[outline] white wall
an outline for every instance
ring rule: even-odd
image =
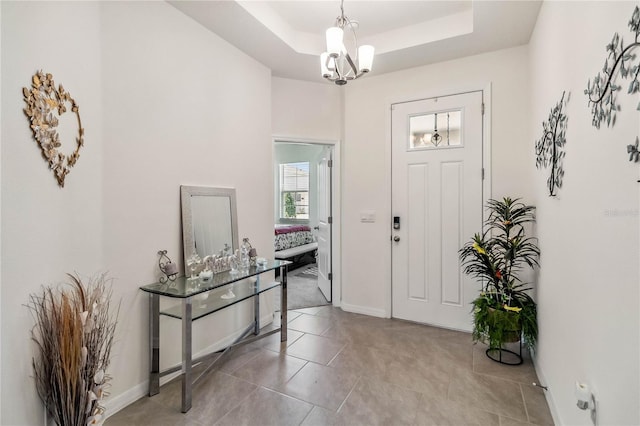
[[[519,47],[378,76],[373,74],[345,86],[345,125],[343,173],[343,306],[348,309],[380,316],[390,316],[391,265],[390,260],[391,199],[390,178],[390,103],[424,97],[456,93],[462,90],[483,89],[490,83],[492,88],[491,122],[492,176],[493,197],[520,196],[528,200],[532,195],[529,183],[531,178],[529,170],[521,166],[531,161],[531,142],[528,138],[528,88],[527,47]],[[376,211],[377,223],[360,223],[360,213],[363,209]]]
[[[42,422],[43,414],[32,377],[30,330],[34,323],[25,305],[30,294],[39,292],[42,285],[64,281],[66,272],[88,275],[110,267],[103,262],[102,230],[104,218],[101,191],[103,182],[102,163],[102,73],[100,49],[100,7],[98,3],[2,2],[2,125],[2,248],[2,397],[2,424],[37,424]],[[22,88],[30,86],[32,75],[39,69],[53,74],[56,84],[62,84],[77,102],[85,131],[85,145],[80,152],[79,160],[66,179],[64,189],[59,188],[33,137],[25,114]],[[74,134],[63,134],[63,148],[67,153],[74,149]]]
[[[109,401],[111,412],[145,393],[148,367],[147,298],[137,287],[157,280],[157,250],[166,248],[173,260],[182,263],[179,184],[235,187],[237,191],[240,236],[248,236],[261,255],[272,256],[273,234],[272,205],[271,72],[164,2],[48,3],[2,3],[2,247],[2,406],[2,424],[41,424],[43,414],[31,378],[29,332],[32,321],[25,307],[29,294],[38,291],[41,285],[62,281],[66,271],[88,274],[107,269],[114,278],[114,301],[123,300],[110,370],[114,378]],[[79,102],[87,143],[63,190],[59,188],[41,157],[24,116],[21,90],[39,67],[49,71]],[[232,334],[250,318],[251,310],[247,308],[213,315],[194,326],[194,352]],[[165,344],[163,366],[179,361],[179,322],[163,319],[161,339]],[[270,312],[270,300],[263,309]]]
[[[583,381],[593,388],[598,401],[598,424],[607,425],[639,424],[640,380],[638,262],[640,255],[638,236],[638,164],[628,162],[625,147],[634,141],[639,130],[638,96],[626,94],[628,82],[620,81],[624,89],[617,95],[622,107],[614,128],[593,128],[586,97],[583,93],[588,80],[601,70],[607,53],[605,47],[617,31],[627,43],[632,39],[627,24],[637,2],[544,2],[530,45],[531,106],[529,148],[542,134],[541,122],[547,119],[550,110],[559,100],[564,89],[572,93],[567,108],[568,121],[564,183],[556,198],[549,198],[546,189],[547,171],[536,171],[534,182],[538,215],[537,228],[541,251],[541,264],[538,287],[539,341],[537,359],[538,373],[548,386],[556,422],[560,424],[591,424],[588,413],[575,406],[574,385],[576,380]],[[533,154],[529,153],[528,163],[533,163]]]
[[[0,419],[2,419],[2,373],[0,368]],[[0,181],[1,183],[2,157],[2,133],[0,130]],[[0,7],[0,46],[2,46],[2,7]],[[0,325],[0,366],[2,365],[2,328]],[[2,258],[2,244],[1,242],[2,228],[0,225],[0,259]],[[2,293],[0,290],[0,318],[2,318]],[[2,203],[1,201],[2,197],[0,193],[0,224],[3,222],[1,220],[2,216]],[[2,129],[2,107],[0,103],[0,129]],[[2,263],[0,260],[0,288],[1,288],[2,278]],[[2,56],[0,53],[0,71],[2,68]],[[0,77],[0,95],[2,92],[2,80]]]
[[[247,236],[261,255],[271,257],[273,250],[273,223],[268,213],[272,211],[271,162],[270,71],[164,2],[105,2],[102,7],[104,116],[105,122],[104,180],[103,191],[105,213],[105,263],[117,278],[117,293],[123,300],[120,335],[121,343],[112,368],[119,373],[114,379],[112,394],[116,395],[146,381],[147,363],[147,297],[136,287],[156,281],[157,250],[166,249],[172,258],[182,264],[179,188],[181,184],[236,188],[239,231],[240,238]],[[242,328],[250,317],[249,302],[244,302],[244,311],[226,310],[197,322],[194,327],[194,353]],[[179,361],[179,323],[164,317],[161,325],[167,332],[160,339],[168,344],[161,356],[161,368]],[[264,304],[265,313],[272,307]]]
[[[343,91],[337,86],[333,84],[307,82],[303,81],[274,77],[272,77],[272,131],[275,136],[330,141],[337,141],[341,139],[342,128],[344,117],[343,113],[342,98]]]

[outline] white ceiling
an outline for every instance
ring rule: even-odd
[[[359,44],[372,44],[376,50],[371,76],[510,47],[526,44],[531,36],[541,4],[541,0],[482,1],[362,0],[344,0],[344,15],[360,23],[357,33]],[[325,50],[324,31],[335,23],[336,17],[340,15],[340,0],[250,1],[214,0],[206,1],[175,1],[168,2],[207,28],[271,69],[274,76],[313,81],[324,81],[320,75],[319,54]]]

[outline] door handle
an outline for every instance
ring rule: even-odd
[[[313,229],[315,230],[319,230],[319,226],[314,226]]]
[[[398,236],[394,236],[393,239],[394,242],[398,242],[400,241],[400,237]]]

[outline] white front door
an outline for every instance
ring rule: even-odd
[[[392,214],[393,218],[392,241],[392,317],[461,330],[472,330],[471,303],[478,293],[479,285],[462,273],[457,252],[473,234],[482,230],[483,195],[482,190],[482,160],[483,148],[482,91],[395,104],[392,108]]]
[[[331,147],[325,147],[318,165],[318,224],[317,228],[318,248],[317,256],[318,276],[318,287],[328,302],[332,302],[331,293],[331,224],[332,220],[331,215],[331,185],[332,181],[331,172]]]

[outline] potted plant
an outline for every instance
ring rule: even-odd
[[[535,345],[537,337],[536,303],[527,292],[531,287],[520,279],[520,274],[526,269],[538,266],[539,249],[536,244],[537,240],[526,235],[525,225],[535,221],[535,207],[523,204],[520,200],[506,197],[501,200],[490,199],[487,204],[489,214],[484,223],[486,228],[482,234],[477,233],[458,253],[465,273],[482,281],[482,292],[473,302],[473,312],[474,320],[473,337],[474,341],[483,341],[490,345],[486,355],[495,360],[491,353],[499,352],[501,358],[504,343],[520,341],[523,337],[526,345],[531,349]],[[519,360],[518,364],[523,361],[517,353]]]

